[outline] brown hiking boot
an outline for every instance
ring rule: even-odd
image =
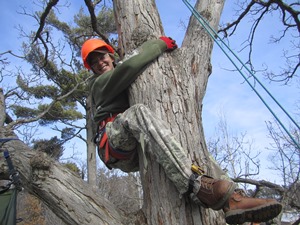
[[[199,189],[196,195],[198,199],[200,202],[200,204],[207,208],[211,208],[215,210],[217,210],[222,209],[224,205],[227,201],[234,191],[236,187],[236,185],[232,182],[226,180],[214,179],[210,177],[204,175],[200,177],[199,177],[195,183],[195,185],[196,185],[200,186],[196,189]]]
[[[282,210],[282,205],[273,199],[265,199],[251,198],[246,196],[242,190],[236,190],[230,197],[223,208],[225,215],[226,222],[229,224],[241,224],[245,222],[265,222],[270,220],[277,216]]]

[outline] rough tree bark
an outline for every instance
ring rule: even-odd
[[[99,192],[59,163],[45,155],[45,153],[33,151],[21,141],[10,141],[5,144],[5,148],[9,150],[11,157],[16,168],[20,174],[23,187],[35,195],[40,199],[59,217],[67,224],[74,225],[88,225],[103,224],[116,225],[129,224],[126,217],[122,216],[121,212],[117,210],[114,206],[101,196]],[[0,169],[0,179],[7,178],[7,174],[8,168],[1,152]],[[0,127],[0,138],[17,138],[14,134],[3,127]]]
[[[130,98],[131,104],[142,103],[148,106],[154,113],[162,118],[169,124],[170,128],[187,152],[187,156],[205,168],[208,173],[213,176],[219,176],[224,175],[218,166],[211,161],[206,147],[202,125],[202,100],[204,96],[208,79],[212,69],[210,61],[213,43],[199,23],[192,16],[181,48],[169,54],[165,54],[147,68],[130,89]],[[154,159],[147,155],[147,167],[144,166],[144,158],[140,157],[140,171],[143,185],[144,199],[143,211],[146,223],[151,225],[162,224],[166,225],[171,224],[191,225],[196,224],[224,224],[223,213],[204,209],[195,205],[186,197],[180,198],[174,186],[167,178],[162,168],[156,163]],[[114,0],[114,8],[116,14],[120,45],[127,54],[146,40],[164,35],[164,32],[154,0],[145,1],[141,0],[126,1]],[[224,2],[219,0],[210,0],[208,1],[199,1],[195,4],[197,9],[208,20],[212,27],[217,28]]]
[[[93,122],[92,111],[91,96],[88,96],[86,103],[86,108],[87,108],[86,112],[88,112],[86,116],[86,130],[87,134],[86,137],[87,155],[87,180],[89,184],[95,188],[97,187],[97,168],[96,157],[99,157],[96,153],[96,147],[93,141],[94,135],[97,132],[93,129],[95,129],[96,125],[94,121]]]
[[[6,115],[5,117],[5,115],[6,111],[5,108],[5,101],[3,91],[1,87],[0,90],[0,127],[4,125]]]

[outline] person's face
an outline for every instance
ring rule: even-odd
[[[89,56],[90,60],[89,64],[93,72],[99,75],[101,75],[106,72],[111,70],[114,69],[114,65],[113,64],[114,60],[108,53],[92,52]]]

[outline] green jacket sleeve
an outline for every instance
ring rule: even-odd
[[[157,40],[151,40],[144,43],[137,51],[138,52],[122,63],[120,63],[111,71],[109,71],[97,77],[92,86],[92,93],[94,102],[96,105],[97,110],[96,114],[101,114],[101,111],[105,111],[107,112],[113,108],[113,107],[117,107],[118,101],[116,98],[130,86],[140,74],[146,66],[154,60],[166,50],[166,45],[164,41],[159,39]]]

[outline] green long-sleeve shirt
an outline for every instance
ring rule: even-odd
[[[159,39],[157,40],[151,40],[146,42],[139,48],[138,53],[122,63],[119,63],[113,70],[106,72],[95,79],[91,87],[92,96],[93,102],[96,107],[96,111],[94,117],[95,122],[99,122],[107,118],[110,114],[119,113],[124,111],[129,108],[129,103],[126,89],[131,85],[140,74],[143,69],[151,62],[164,52],[167,48],[165,42]]]

